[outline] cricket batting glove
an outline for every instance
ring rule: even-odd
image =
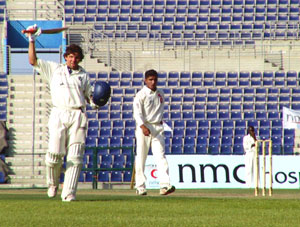
[[[35,31],[35,33],[27,33],[28,38],[29,42],[34,42],[37,37],[42,33],[42,29],[37,27],[37,25],[35,24],[33,25],[32,25],[26,28],[27,31]]]

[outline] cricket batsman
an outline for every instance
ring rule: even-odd
[[[83,60],[84,56],[81,48],[77,45],[73,44],[67,47],[64,54],[65,64],[60,64],[53,62],[38,59],[36,55],[35,44],[35,38],[42,33],[41,29],[35,26],[31,26],[26,29],[37,31],[34,33],[26,33],[29,40],[29,63],[49,82],[52,102],[53,106],[49,118],[49,148],[45,157],[48,192],[48,196],[51,198],[56,196],[59,185],[59,180],[63,159],[66,154],[66,169],[63,189],[61,195],[62,201],[70,202],[76,199],[76,193],[78,181],[82,166],[86,135],[87,125],[86,104],[90,103],[94,108],[100,107],[93,102],[93,87],[90,82],[87,72],[78,64]]]

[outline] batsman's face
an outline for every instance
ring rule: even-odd
[[[70,68],[74,70],[77,70],[79,66],[79,64],[81,60],[78,53],[72,53],[70,54],[65,57],[66,63],[66,65]]]
[[[156,91],[158,78],[156,77],[158,76],[149,76],[149,77],[145,79],[145,83],[147,87],[153,91]]]

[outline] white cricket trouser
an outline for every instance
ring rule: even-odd
[[[254,188],[255,186],[255,175],[256,171],[255,166],[255,152],[247,152],[245,155],[245,171],[246,187],[250,188]]]
[[[85,113],[79,109],[62,109],[54,107],[51,112],[48,125],[49,129],[49,149],[46,155],[46,160],[45,160],[47,172],[47,184],[49,185],[58,186],[59,182],[60,170],[62,163],[62,159],[67,153],[67,160],[64,189],[62,194],[76,194],[78,179],[81,169],[86,135],[87,121],[87,117]]]
[[[170,186],[169,167],[165,155],[165,147],[164,132],[163,125],[159,124],[145,124],[147,128],[151,131],[151,136],[144,136],[142,129],[138,128],[136,130],[136,143],[137,147],[136,148],[135,169],[136,173],[135,178],[136,184],[136,188],[145,188],[146,177],[144,173],[145,169],[145,164],[149,149],[151,145],[152,152],[157,166],[158,178],[160,182],[160,187]]]

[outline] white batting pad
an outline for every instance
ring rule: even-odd
[[[67,196],[71,194],[75,197],[79,178],[83,160],[82,160],[84,145],[82,144],[72,144],[69,148],[67,158],[65,177],[63,189],[61,196],[64,200]]]
[[[58,186],[59,184],[59,179],[61,170],[62,162],[62,157],[61,155],[48,152],[46,155],[46,159],[45,161],[46,165],[47,185],[50,186]]]

